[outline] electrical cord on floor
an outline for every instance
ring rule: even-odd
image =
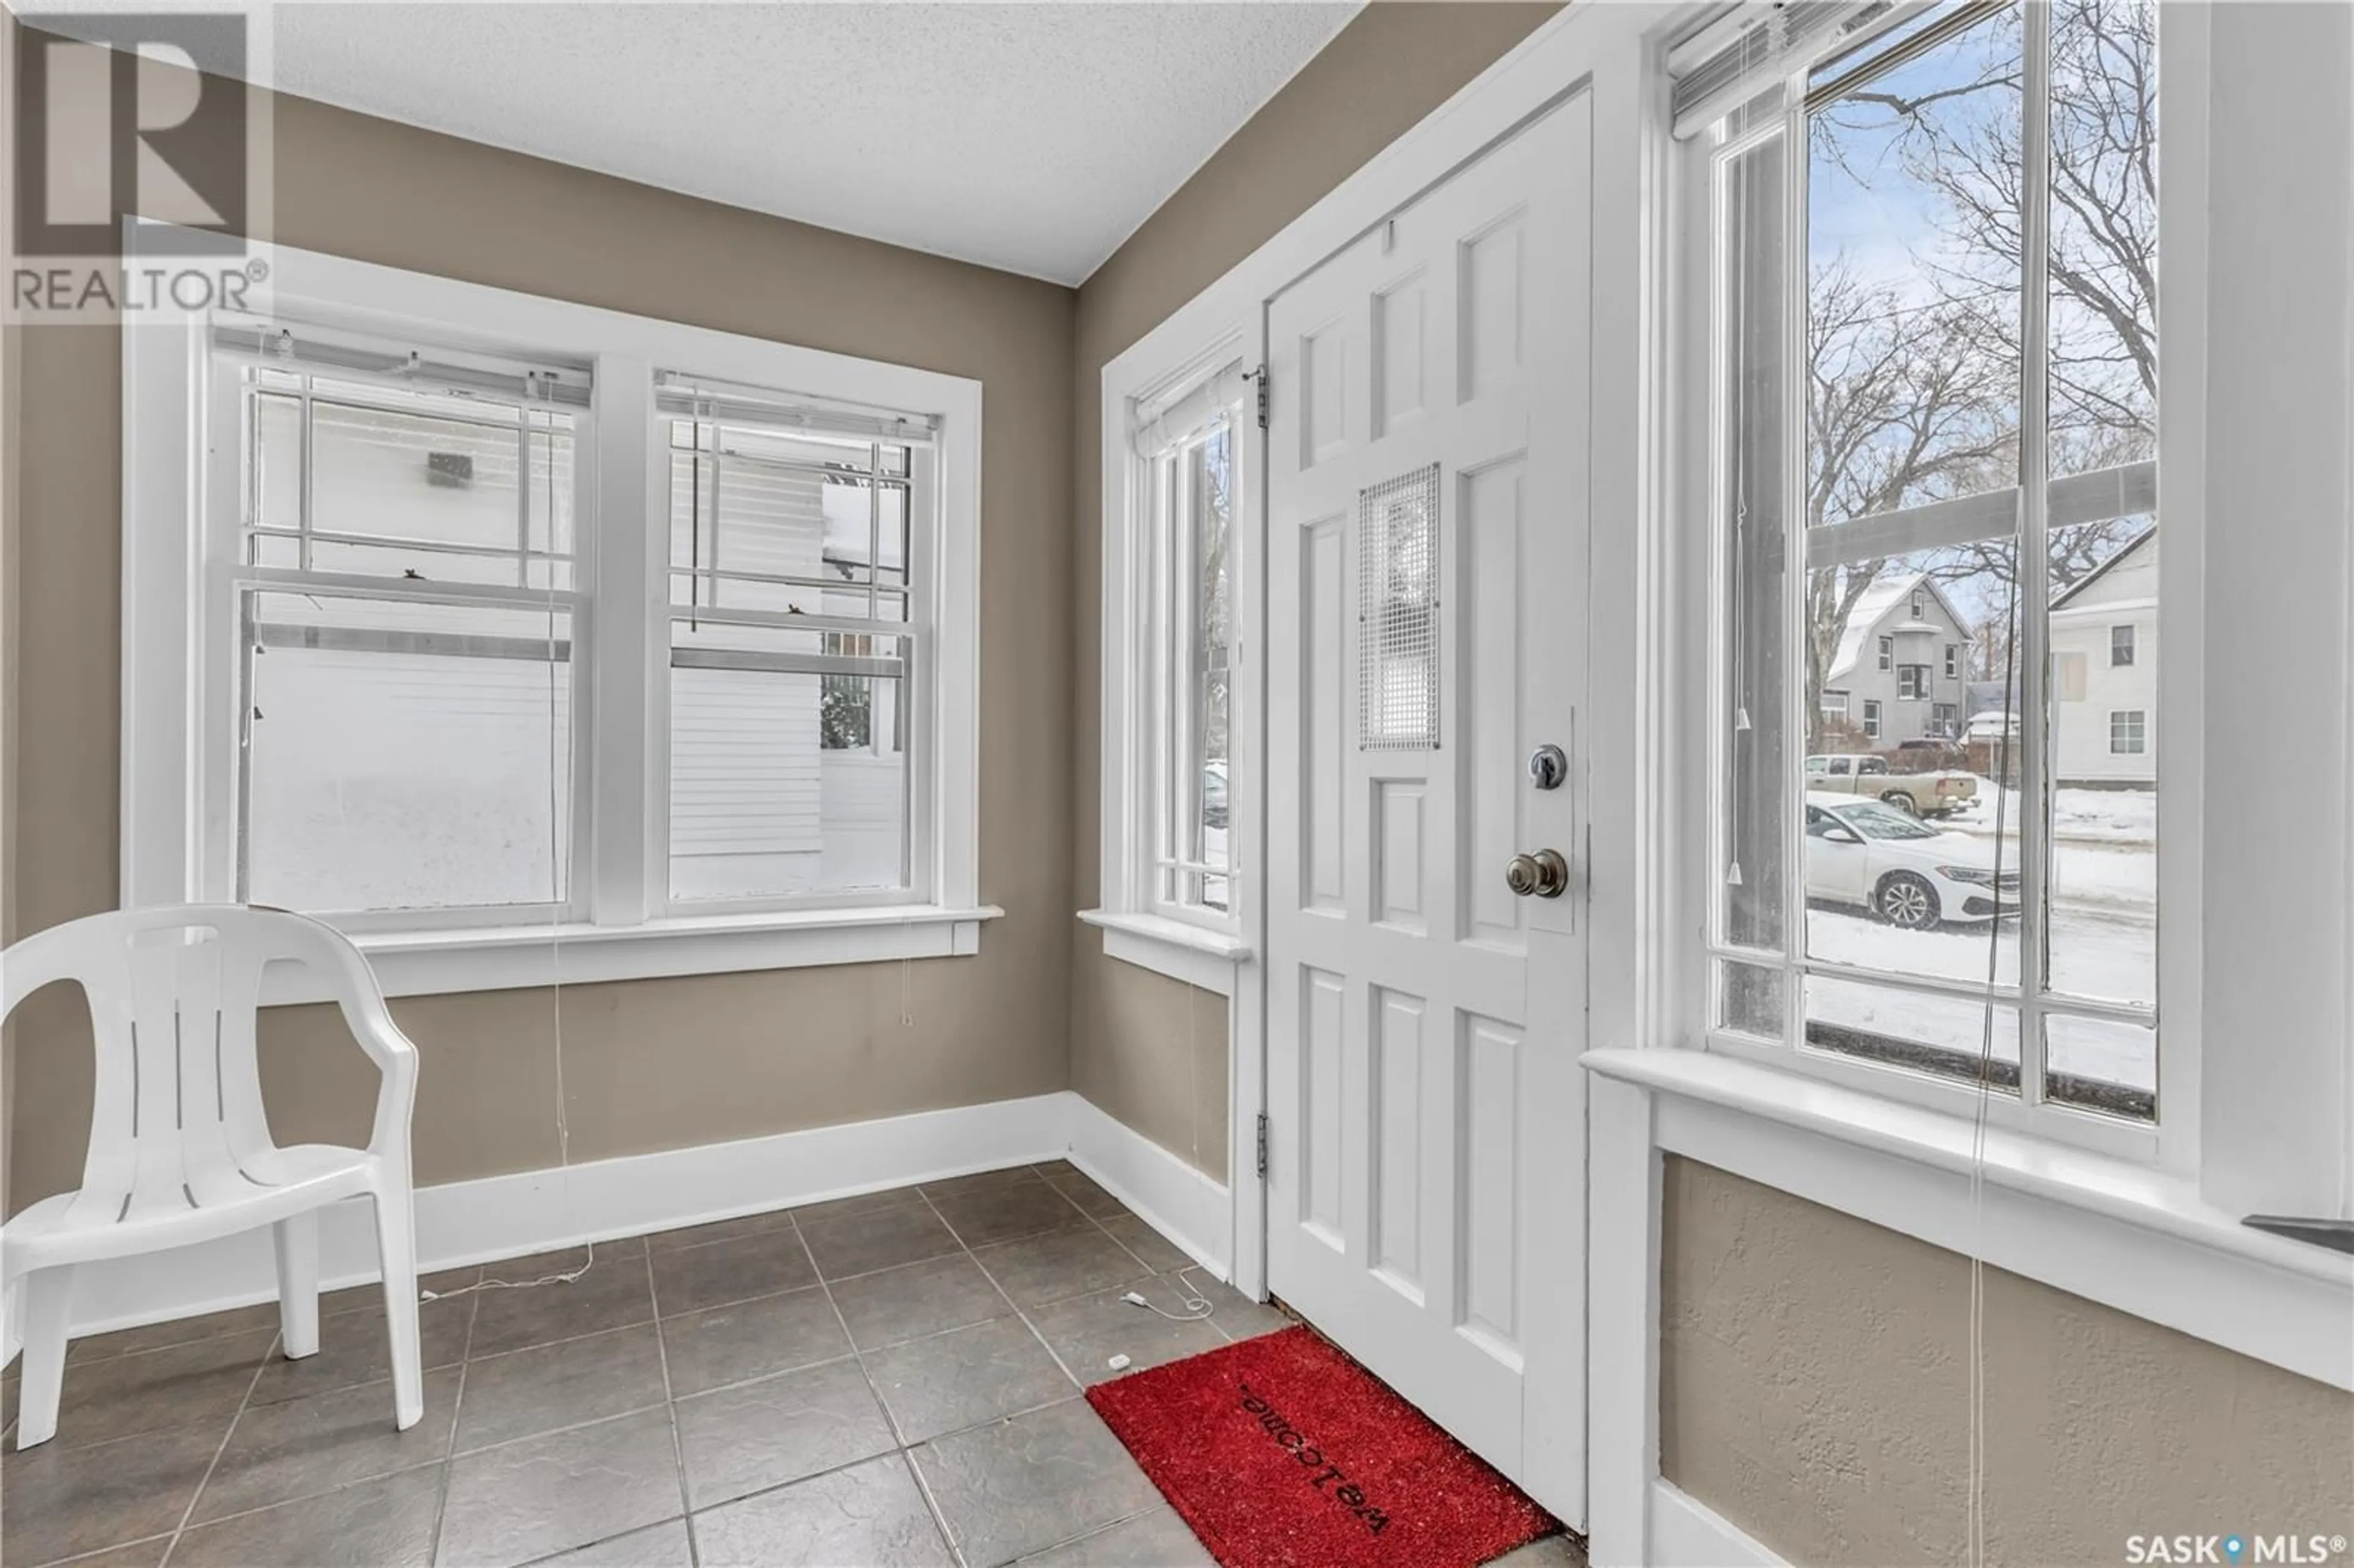
[[[1139,1291],[1130,1290],[1122,1297],[1123,1301],[1143,1308],[1168,1320],[1181,1322],[1205,1320],[1214,1313],[1215,1307],[1191,1280],[1191,1267],[1179,1270],[1172,1277],[1180,1282],[1181,1298],[1186,1308],[1184,1312],[1171,1312],[1157,1306]]]

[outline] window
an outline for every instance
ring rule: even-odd
[[[1848,716],[1850,694],[1845,691],[1827,690],[1821,694],[1820,711],[1825,718],[1843,720]]]
[[[1258,435],[1243,349],[1249,329],[1238,325],[1206,352],[1119,385],[1138,359],[1124,359],[1106,377],[1103,817],[1101,904],[1079,918],[1102,929],[1107,954],[1231,995],[1236,961],[1249,954],[1238,896],[1250,832],[1249,683],[1236,681],[1235,618],[1251,557],[1246,454]]]
[[[2118,710],[2109,714],[2109,750],[2115,755],[2143,755],[2146,750],[2146,712],[2142,710]]]
[[[910,525],[929,508],[929,436],[917,420],[814,420],[809,412],[758,394],[669,378],[656,399],[657,437],[667,448],[669,531],[669,898],[675,904],[907,896],[922,873],[912,858],[913,785],[923,758],[909,756],[907,716],[931,635]]]
[[[125,903],[249,899],[317,914],[356,934],[394,994],[588,980],[976,951],[974,754],[978,388],[973,383],[274,248],[272,279],[300,308],[268,317],[165,313],[126,331],[126,555],[133,565],[125,668]],[[663,365],[710,365],[728,380],[663,371]]]
[[[2137,1154],[2152,1150],[2158,1107],[2155,780],[2142,768],[2129,801],[2069,781],[2121,776],[2087,757],[2099,743],[2057,717],[2068,649],[2052,608],[2088,583],[2075,605],[2155,594],[2155,573],[2126,587],[2136,544],[2155,531],[2158,443],[2155,185],[2156,111],[2158,6],[2137,0],[2056,0],[2045,6],[1825,7],[1806,20],[1815,40],[1713,86],[1705,115],[1679,112],[1715,235],[1705,295],[1718,440],[1707,456],[1714,497],[1712,764],[1712,1022],[1727,1045],[1928,1099],[1993,1085],[1999,1117]],[[1864,859],[1817,853],[1787,756],[1827,745],[1824,693],[1844,684],[1869,634],[1901,702],[1930,698],[1932,664],[1904,661],[1932,612],[1959,633],[1940,646],[1946,679],[1968,681],[1972,710],[2019,715],[1970,723],[1975,793],[1947,809],[1933,850],[1910,823],[1853,822]],[[1953,734],[1959,704],[1935,702],[1927,733]],[[1879,703],[1864,700],[1865,736],[1882,736]],[[1900,606],[1914,624],[1875,630]]]
[[[2136,628],[2131,624],[2122,624],[2110,627],[2110,663],[2112,667],[2130,667],[2136,662]]]

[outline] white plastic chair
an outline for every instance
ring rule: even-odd
[[[394,1024],[367,962],[344,937],[321,923],[287,912],[232,906],[186,906],[101,914],[48,928],[0,952],[0,1021],[34,991],[61,979],[80,982],[88,999],[97,1054],[92,1119],[81,1190],[37,1202],[0,1228],[0,1287],[22,1292],[23,1355],[17,1448],[46,1442],[56,1430],[76,1266],[200,1243],[266,1224],[273,1225],[284,1354],[295,1360],[318,1351],[318,1208],[363,1192],[373,1198],[389,1327],[397,1425],[406,1430],[423,1414],[409,1136],[417,1069],[415,1049]],[[259,1083],[254,1029],[262,969],[281,959],[304,964],[331,987],[349,1028],[383,1075],[367,1150],[316,1145],[277,1148],[267,1125]]]

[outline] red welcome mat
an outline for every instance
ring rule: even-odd
[[[1087,1392],[1090,1403],[1216,1559],[1229,1568],[1469,1568],[1560,1528],[1543,1510],[1366,1371],[1306,1327],[1296,1327],[1097,1385]]]

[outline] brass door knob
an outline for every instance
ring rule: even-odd
[[[1506,868],[1505,879],[1511,891],[1518,896],[1560,897],[1566,889],[1568,883],[1568,866],[1563,856],[1555,850],[1545,848],[1532,854],[1524,853],[1514,856]]]

